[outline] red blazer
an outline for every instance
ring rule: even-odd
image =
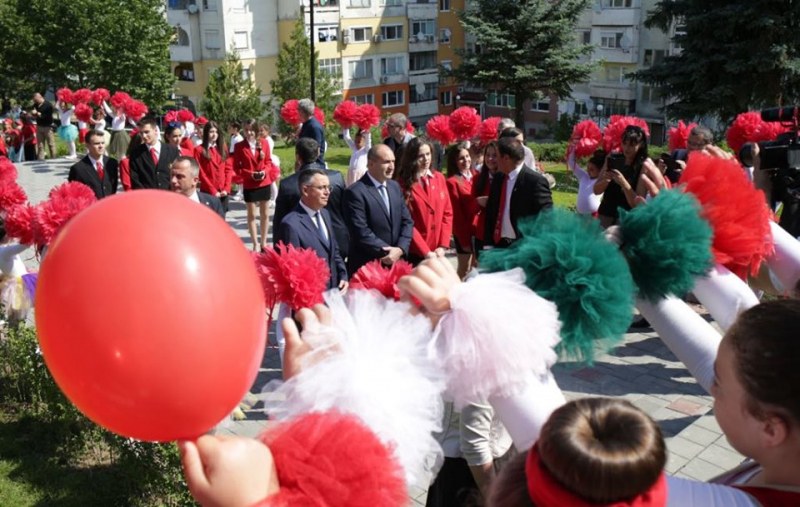
[[[123,157],[119,162],[119,174],[122,186],[124,191],[131,191],[130,165],[130,159],[127,157]]]
[[[461,247],[469,250],[475,230],[474,227],[476,216],[480,209],[475,198],[472,194],[472,187],[473,182],[478,175],[478,171],[472,170],[472,179],[468,180],[459,175],[453,176],[447,179],[447,186],[453,212],[453,235],[456,239]]]
[[[482,241],[484,240],[485,226],[485,220],[486,216],[485,209],[477,205],[477,197],[488,197],[491,186],[491,179],[488,179],[482,192],[477,192],[478,189],[475,183],[480,174],[479,172],[477,175],[473,177],[473,185],[471,190],[472,196],[475,201],[478,211],[474,218],[473,226],[474,228],[474,235],[476,239]]]
[[[268,186],[280,176],[280,169],[274,166],[271,161],[271,154],[269,146],[265,140],[262,139],[255,142],[262,148],[253,154],[248,141],[244,140],[236,144],[233,157],[234,161],[234,171],[241,176],[244,189],[253,189]],[[253,174],[260,171],[266,171],[266,177],[261,180],[257,180],[253,179]]]
[[[453,213],[444,176],[439,171],[431,171],[433,175],[426,191],[420,181],[413,183],[407,205],[414,224],[410,249],[410,254],[418,256],[424,256],[438,247],[449,248],[453,224]]]
[[[216,196],[218,192],[223,192],[230,193],[233,174],[233,166],[222,160],[222,157],[218,150],[213,146],[209,148],[209,152],[210,158],[206,158],[202,144],[194,149],[194,157],[198,162],[200,166],[200,190],[213,196]]]

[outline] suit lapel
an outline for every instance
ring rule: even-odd
[[[423,187],[422,177],[418,182],[412,185],[412,194],[416,200],[425,204],[430,208],[433,209],[429,195],[431,191],[430,184],[427,190]],[[432,177],[428,183],[432,183],[433,179]]]
[[[388,222],[390,219],[390,215],[389,210],[387,210],[386,206],[378,188],[370,180],[367,184],[367,194],[375,201],[386,217]],[[387,186],[387,194],[389,198],[390,209],[392,206],[391,192],[387,181],[386,188]]]
[[[328,230],[328,236],[329,240],[327,245],[323,242],[316,224],[308,213],[302,208],[300,208],[301,214],[301,221],[316,242],[323,247],[326,252],[330,252],[330,232],[328,225],[329,220],[323,214],[323,220],[325,220],[326,230]]]

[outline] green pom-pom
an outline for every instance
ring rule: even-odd
[[[480,267],[482,271],[495,272],[520,267],[526,272],[526,284],[540,296],[556,304],[562,325],[559,353],[562,357],[591,361],[598,345],[602,348],[610,347],[619,342],[630,323],[633,305],[634,285],[625,260],[616,246],[605,239],[597,221],[557,208],[519,222],[519,227],[522,237],[507,249],[494,249],[481,254]]]
[[[639,206],[630,211],[620,210],[620,225],[623,242],[621,249],[628,261],[631,273],[642,297],[654,301],[671,294],[681,295],[693,289],[696,277],[704,275],[712,266],[713,260],[711,249],[712,231],[710,226],[701,216],[700,203],[691,195],[676,189],[663,191],[645,205]]]

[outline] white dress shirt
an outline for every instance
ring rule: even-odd
[[[506,185],[505,200],[503,204],[503,216],[501,224],[501,238],[516,239],[516,235],[510,219],[510,204],[513,191],[516,180],[525,162],[522,162],[512,171],[508,174],[504,183]]]

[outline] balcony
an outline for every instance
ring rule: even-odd
[[[436,51],[438,42],[436,35],[429,34],[420,36],[419,33],[415,35],[410,35],[409,40],[409,52],[430,51]]]
[[[630,82],[617,83],[607,82],[591,82],[589,88],[589,92],[592,97],[598,97],[628,101],[636,99],[636,88],[634,84]]]
[[[604,8],[599,11],[594,9],[592,17],[592,25],[597,26],[639,26],[641,21],[641,8],[636,7],[630,8]]]
[[[194,60],[193,56],[192,47],[189,45],[182,46],[174,45],[169,45],[170,60],[174,62],[190,62]]]
[[[429,101],[418,102],[409,104],[409,117],[432,116],[438,114],[438,100],[427,100]]]
[[[639,51],[638,46],[634,45],[626,49],[618,48],[610,48],[596,47],[593,54],[592,60],[597,61],[601,60],[609,63],[632,64],[638,63],[639,57],[638,58]]]
[[[408,77],[407,75],[402,73],[396,74],[385,74],[380,76],[379,81],[380,85],[389,85],[402,83],[407,81]]]
[[[438,2],[435,1],[430,3],[407,3],[407,16],[409,20],[430,19],[436,19],[438,16]]]

